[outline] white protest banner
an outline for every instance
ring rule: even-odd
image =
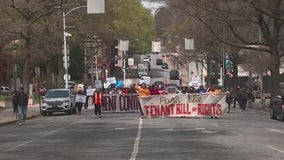
[[[106,79],[107,83],[110,84],[116,84],[116,78],[114,77],[110,77]]]
[[[87,91],[87,96],[92,96],[95,91],[95,89],[93,88],[88,88]]]
[[[140,103],[142,111],[145,117],[149,118],[160,117],[216,117],[220,117],[223,115],[227,105],[225,101],[225,94],[221,93],[220,95],[206,94],[175,94],[159,95],[155,95],[147,97],[140,97]]]
[[[86,95],[76,94],[75,102],[84,103],[86,103]]]
[[[95,86],[96,88],[100,88],[101,89],[102,88],[102,84],[101,80],[96,80],[95,82]]]

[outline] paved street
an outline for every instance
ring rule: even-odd
[[[70,115],[58,114],[44,117],[40,116],[27,120],[25,127],[20,127],[13,123],[1,126],[0,135],[0,160],[17,159],[25,160],[36,159],[53,159],[68,160],[72,159],[76,160],[81,159],[107,159],[111,160],[116,159],[120,160],[131,159],[146,159],[161,160],[169,159],[218,160],[222,159],[239,160],[279,160],[284,158],[284,127],[283,122],[269,119],[269,112],[250,108],[245,112],[241,112],[238,108],[233,108],[232,113],[223,115],[225,116],[219,119],[203,118],[166,118],[140,119],[139,113],[125,113],[115,114],[107,113],[103,114],[103,118],[94,117],[92,108],[83,111],[82,115]]]

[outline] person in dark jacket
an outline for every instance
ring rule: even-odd
[[[231,105],[231,104],[233,100],[232,94],[228,91],[226,93],[226,102],[228,105],[228,109],[227,113],[230,113]]]
[[[18,125],[21,126],[25,124],[26,117],[27,113],[28,97],[28,95],[24,92],[24,88],[22,87],[20,87],[18,93],[16,97],[16,102],[18,109]]]
[[[18,112],[17,99],[17,92],[16,89],[13,93],[13,111],[16,116],[17,118],[18,116]]]

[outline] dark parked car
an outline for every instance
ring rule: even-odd
[[[179,80],[179,74],[178,70],[171,70],[170,73],[170,80]]]
[[[163,60],[161,59],[157,59],[156,61],[156,65],[161,65],[163,62]]]
[[[161,66],[162,69],[168,69],[168,64],[166,63],[162,63]]]
[[[284,121],[284,84],[282,83],[280,83],[280,87],[281,93],[282,96],[279,95],[274,98],[270,100],[270,106],[269,104],[270,110],[270,118],[273,119],[277,119],[278,116],[280,120],[280,121]]]
[[[277,119],[277,115],[278,116],[280,117],[280,121],[284,121],[284,97],[282,96],[283,97],[279,96],[276,96],[275,98],[271,100],[270,105],[270,118],[273,119]]]

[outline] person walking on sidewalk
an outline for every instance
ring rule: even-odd
[[[99,118],[102,118],[101,111],[102,104],[103,100],[103,95],[101,90],[97,88],[94,93],[93,96],[93,103],[95,110],[95,112],[94,110],[96,116],[99,116]]]
[[[18,109],[18,125],[21,126],[25,124],[25,121],[27,113],[28,97],[29,96],[25,93],[24,92],[24,88],[22,87],[20,87],[18,93],[16,97],[16,102]]]
[[[16,116],[17,120],[18,118],[18,112],[17,99],[17,93],[16,89],[13,93],[13,102],[12,100],[13,104],[13,111]]]

